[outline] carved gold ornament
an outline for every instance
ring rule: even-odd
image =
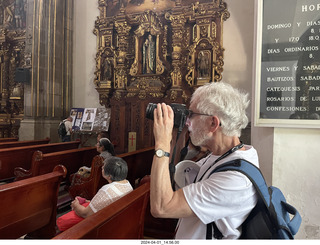
[[[224,50],[222,41],[223,29],[223,24],[230,16],[225,2],[221,0],[205,1],[188,4],[183,1],[173,1],[166,0],[154,2],[154,8],[149,8],[147,4],[143,2],[139,5],[130,1],[120,6],[117,1],[105,0],[98,0],[100,13],[95,23],[94,33],[97,37],[97,44],[96,67],[94,83],[97,89],[108,89],[108,93],[104,93],[100,99],[104,100],[101,104],[108,105],[110,98],[132,98],[136,97],[141,100],[145,100],[149,98],[169,98],[173,101],[183,94],[185,102],[196,87],[209,82],[222,80]],[[165,3],[172,7],[165,8]]]

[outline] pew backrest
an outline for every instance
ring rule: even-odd
[[[27,170],[19,167],[15,168],[14,172],[17,180],[19,180],[36,176],[44,174],[51,172],[53,168],[57,165],[61,164],[66,167],[68,172],[66,177],[68,181],[71,173],[76,173],[81,166],[86,166],[90,167],[93,157],[97,155],[96,147],[86,147],[82,148],[67,150],[56,152],[51,153],[43,154],[43,152],[39,151],[34,152],[32,159],[31,168]]]
[[[118,157],[122,158],[127,162],[128,166],[128,174],[127,179],[131,184],[133,187],[135,186],[137,181],[141,180],[145,175],[150,175],[151,171],[152,162],[154,154],[154,147],[147,147],[149,148],[144,148],[136,151],[125,153],[117,155]]]
[[[70,182],[71,184],[68,190],[69,191],[69,195],[74,199],[76,196],[80,196],[87,199],[87,200],[91,200],[100,188],[105,184],[107,184],[107,182],[102,176],[101,170],[104,163],[103,162],[103,158],[98,155],[93,158],[91,165],[91,172],[89,176],[85,177],[76,173],[70,175]]]
[[[4,182],[15,177],[14,173],[15,167],[20,167],[24,169],[29,169],[31,166],[33,153],[38,150],[42,151],[43,153],[47,153],[52,152],[78,148],[80,144],[80,141],[71,141],[73,142],[56,143],[46,144],[27,146],[17,147],[6,149],[0,149],[0,181]],[[50,173],[53,168],[49,171]]]
[[[142,185],[113,203],[94,214],[88,217],[79,223],[56,236],[52,239],[143,239],[144,224],[144,220],[147,202],[149,200],[150,190],[150,182],[149,182]]]
[[[70,179],[71,185],[69,189],[69,193],[71,197],[82,196],[90,201],[97,192],[103,185],[107,184],[107,182],[102,176],[101,171],[103,164],[98,158],[93,159],[91,166],[91,172],[89,177],[84,177],[77,174],[70,175]],[[128,168],[128,174],[127,179],[134,188],[137,182],[145,176],[150,174],[151,170],[152,161],[154,153],[154,147],[150,147],[139,150],[127,153],[117,155],[117,157],[123,158],[127,162]]]
[[[24,141],[6,142],[0,142],[0,149],[6,149],[15,147],[19,147],[26,146],[35,145],[48,144],[50,142],[50,138],[45,138],[47,139],[35,140]]]
[[[25,180],[14,182],[0,186],[0,206],[2,210],[0,217],[0,239],[16,239],[26,234],[30,234],[33,237],[51,239],[56,233],[55,229],[56,219],[56,208],[59,188],[61,180],[66,176],[66,167],[59,165],[52,172],[45,175],[39,176]]]
[[[5,142],[12,142],[17,141],[20,139],[16,138],[0,138],[0,143]]]

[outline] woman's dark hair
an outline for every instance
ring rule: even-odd
[[[106,131],[102,131],[97,134],[101,137],[99,138],[107,138],[108,136],[108,132]]]
[[[104,147],[104,151],[108,151],[112,156],[115,156],[114,146],[113,145],[109,139],[107,138],[101,138],[99,141],[100,146],[103,146]]]
[[[110,175],[112,181],[121,181],[125,179],[126,179],[128,172],[128,168],[127,164],[122,158],[116,157],[113,156],[113,157],[108,158],[104,166],[104,171],[105,175]]]

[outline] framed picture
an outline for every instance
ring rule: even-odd
[[[319,0],[310,0],[306,1],[294,0],[257,0],[255,8],[256,25],[255,62],[256,66],[254,74],[255,84],[255,109],[254,122],[255,126],[272,127],[320,128],[320,7]]]
[[[84,108],[72,108],[70,112],[70,115],[73,119],[73,125],[72,129],[76,131],[79,130],[80,130],[80,128],[83,116]]]

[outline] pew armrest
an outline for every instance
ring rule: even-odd
[[[75,198],[76,196],[80,196],[85,198],[89,200],[91,200],[97,192],[100,187],[104,184],[106,184],[106,181],[103,181],[102,179],[101,169],[103,165],[103,160],[100,156],[96,155],[92,160],[91,167],[91,172],[89,176],[85,177],[77,173],[70,175],[70,180],[71,184],[68,190],[71,197]]]
[[[77,196],[80,196],[90,200],[92,199],[92,195],[89,190],[92,183],[92,177],[84,177],[80,175],[77,173],[70,175],[70,180],[71,184],[69,188],[68,189],[69,194],[73,199]]]
[[[32,177],[32,172],[29,170],[24,170],[26,169],[19,167],[17,167],[14,169],[15,181],[26,179]]]

